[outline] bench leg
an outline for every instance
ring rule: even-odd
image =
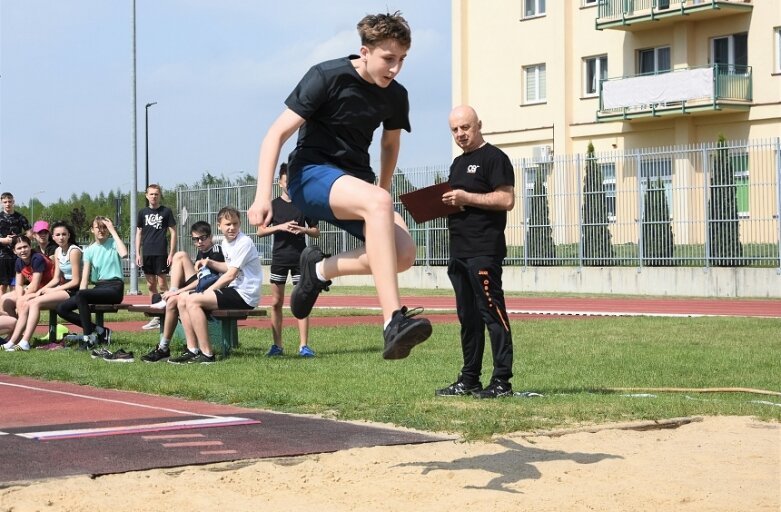
[[[234,318],[221,318],[221,343],[223,356],[227,356],[232,348],[238,347],[238,337],[237,320]]]
[[[53,310],[49,310],[49,326],[48,330],[49,334],[48,338],[50,343],[56,342],[57,326],[57,314],[56,310],[52,309]]]

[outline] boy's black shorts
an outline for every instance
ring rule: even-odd
[[[281,265],[272,263],[270,267],[270,284],[286,285],[288,273],[291,275],[294,286],[299,281],[300,275],[300,267],[297,265]]]
[[[167,255],[153,255],[151,256],[144,256],[142,260],[142,269],[145,275],[163,275],[169,273],[169,268],[167,264]]]
[[[10,285],[13,280],[14,280],[16,272],[15,269],[15,265],[16,259],[6,258],[2,258],[0,261],[0,285]]]
[[[255,309],[246,303],[238,292],[233,287],[226,287],[214,291],[217,299],[218,309]]]

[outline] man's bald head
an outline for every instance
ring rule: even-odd
[[[477,149],[485,143],[481,131],[482,125],[475,110],[471,106],[465,105],[454,107],[449,116],[449,125],[455,142],[466,154]]]

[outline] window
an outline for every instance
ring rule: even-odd
[[[545,64],[529,66],[524,68],[525,90],[525,103],[543,103],[546,99],[546,68]]]
[[[781,73],[781,27],[776,27],[774,33],[775,31],[775,73]]]
[[[615,167],[615,162],[598,164],[603,178],[603,190],[605,194],[608,217],[609,222],[616,222],[616,190]]]
[[[597,5],[598,1],[599,0],[582,0],[582,7],[587,7]]]
[[[672,160],[668,158],[652,159],[641,160],[640,165],[641,189],[644,195],[650,181],[653,186],[660,180],[665,192],[665,197],[671,219],[673,215],[672,190]]]
[[[657,0],[656,8],[661,10],[662,9],[668,9],[670,6],[670,0]]]
[[[743,33],[720,37],[711,39],[711,59],[713,63],[719,65],[719,72],[732,74],[745,72],[745,68],[748,64],[747,33]],[[735,68],[740,66],[740,70]]]
[[[638,74],[657,74],[671,71],[670,46],[638,50]]]
[[[535,17],[544,15],[546,11],[546,0],[524,0],[524,18]]]
[[[600,81],[607,79],[607,56],[599,56],[584,59],[584,96],[595,96],[599,94],[600,88]]]

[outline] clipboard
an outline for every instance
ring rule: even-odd
[[[442,182],[437,184],[419,189],[411,192],[399,195],[399,198],[417,223],[423,223],[438,218],[462,211],[459,206],[442,204],[442,195],[452,189],[447,182]]]

